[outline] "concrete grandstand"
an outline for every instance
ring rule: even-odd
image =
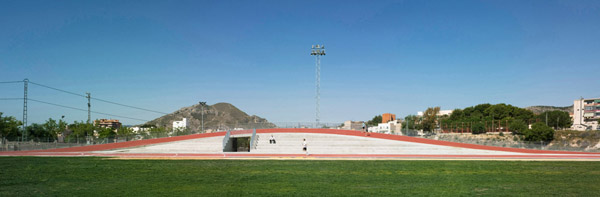
[[[1,152],[0,155],[5,156],[29,155],[34,156],[105,156],[129,158],[160,158],[164,157],[187,158],[346,158],[363,159],[367,158],[400,159],[571,159],[600,160],[600,154],[596,153],[536,150],[487,146],[450,142],[403,136],[374,133],[366,133],[358,131],[325,129],[258,129],[257,131],[249,130],[200,134],[116,143],[67,148],[30,151]],[[240,146],[249,146],[246,148],[226,148],[231,146],[232,139],[245,140]],[[308,156],[302,149],[303,138],[307,140]],[[269,142],[271,135],[276,139],[275,145]]]

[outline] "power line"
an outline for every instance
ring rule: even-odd
[[[23,98],[0,98],[0,100],[23,100]]]
[[[2,81],[4,82],[0,82],[0,84],[9,83],[21,83],[24,81]]]
[[[132,108],[145,111],[157,113],[164,114],[169,114],[167,113],[161,112],[153,110],[146,109],[137,107],[124,104],[122,104],[106,100],[97,98],[91,97],[91,99],[99,101],[104,102],[121,106]]]
[[[33,101],[50,105],[66,108],[75,110],[87,112],[87,110],[74,107],[67,106],[53,103],[43,101],[39,100],[33,99],[28,98],[27,100]],[[99,114],[104,115],[117,117],[129,119],[135,120],[148,122],[150,120],[147,120],[135,118],[124,116],[112,114],[100,112],[95,111],[91,111],[91,113]]]
[[[43,87],[51,89],[65,93],[74,95],[76,96],[85,97],[85,95],[80,94],[64,90],[48,86],[33,82],[29,81],[29,83]]]
[[[145,111],[157,113],[162,114],[169,114],[167,113],[158,111],[147,109],[119,103],[98,98],[91,97],[91,99],[103,102],[121,106]],[[43,87],[51,89],[73,95],[82,97],[87,98],[87,96],[85,95],[72,92],[64,90],[57,88],[51,87],[46,85],[38,84],[40,83],[35,83],[30,81],[29,83]]]

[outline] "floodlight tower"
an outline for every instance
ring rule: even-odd
[[[24,100],[23,109],[23,117],[22,134],[21,141],[26,141],[26,137],[27,119],[28,115],[27,114],[27,110],[28,92],[28,85],[29,81],[27,78],[23,80],[24,84],[24,95],[23,102]]]
[[[201,122],[202,120],[201,125],[202,125],[201,128],[201,132],[204,133],[204,117],[203,119],[204,113],[204,107],[206,106],[206,102],[200,101],[199,103],[201,107],[201,118],[202,118]]]
[[[87,94],[86,98],[88,99],[88,115],[87,122],[85,123],[90,124],[91,118],[91,105],[90,101],[91,97],[89,92],[86,92],[86,96]]]
[[[311,56],[315,56],[316,58],[316,127],[318,127],[320,122],[320,60],[321,56],[326,55],[324,47],[324,45],[318,45],[312,45],[311,54]]]

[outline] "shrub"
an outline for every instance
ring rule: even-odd
[[[475,123],[474,123],[471,128],[472,132],[472,134],[478,134],[485,133],[485,125],[483,123],[479,122]]]
[[[585,131],[587,132],[582,132],[580,136],[580,137],[585,138],[589,136],[590,136],[590,132]]]
[[[511,130],[513,134],[523,134],[524,131],[528,129],[528,128],[527,124],[523,121],[519,119],[512,121],[509,125],[509,129]]]
[[[539,122],[534,124],[533,124],[531,129],[528,129],[523,132],[524,134],[524,140],[527,141],[537,142],[542,141],[549,141],[553,140],[554,136],[554,130],[550,127],[545,125],[544,123]]]

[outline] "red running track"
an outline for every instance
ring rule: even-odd
[[[528,153],[533,155],[408,155],[386,154],[320,154],[310,155],[310,157],[329,158],[437,158],[534,158],[538,159],[545,158],[559,158],[600,159],[600,153],[561,151],[537,150],[513,148],[488,146],[435,140],[421,138],[375,133],[367,133],[358,131],[325,129],[302,129],[294,128],[292,129],[258,129],[256,133],[300,133],[331,134],[393,140],[418,143],[474,149],[496,151],[501,151],[519,153]],[[77,147],[53,149],[24,151],[4,152],[0,152],[0,156],[101,156],[134,157],[203,157],[220,158],[229,157],[229,158],[242,157],[305,157],[305,155],[299,154],[253,154],[229,153],[207,154],[181,154],[177,153],[161,154],[154,153],[150,154],[112,153],[92,153],[92,151],[101,151],[124,148],[128,148],[170,142],[210,137],[224,136],[226,132],[216,132],[218,133],[195,134],[191,135],[171,137],[104,144]],[[251,133],[251,130],[235,131],[231,133],[232,135],[247,134]]]
[[[29,152],[23,153],[12,152],[0,156],[57,156],[62,157],[85,156],[108,157],[131,158],[156,159],[244,159],[258,159],[262,158],[273,159],[311,158],[324,159],[412,159],[481,159],[488,160],[492,159],[503,160],[562,160],[595,160],[600,161],[600,155],[583,155],[569,154],[565,155],[547,154],[521,155],[429,155],[407,154],[402,155],[390,154],[312,154],[308,156],[303,154],[252,154],[230,153],[208,154],[178,153],[146,153],[142,154],[136,153],[104,153],[82,152]]]

